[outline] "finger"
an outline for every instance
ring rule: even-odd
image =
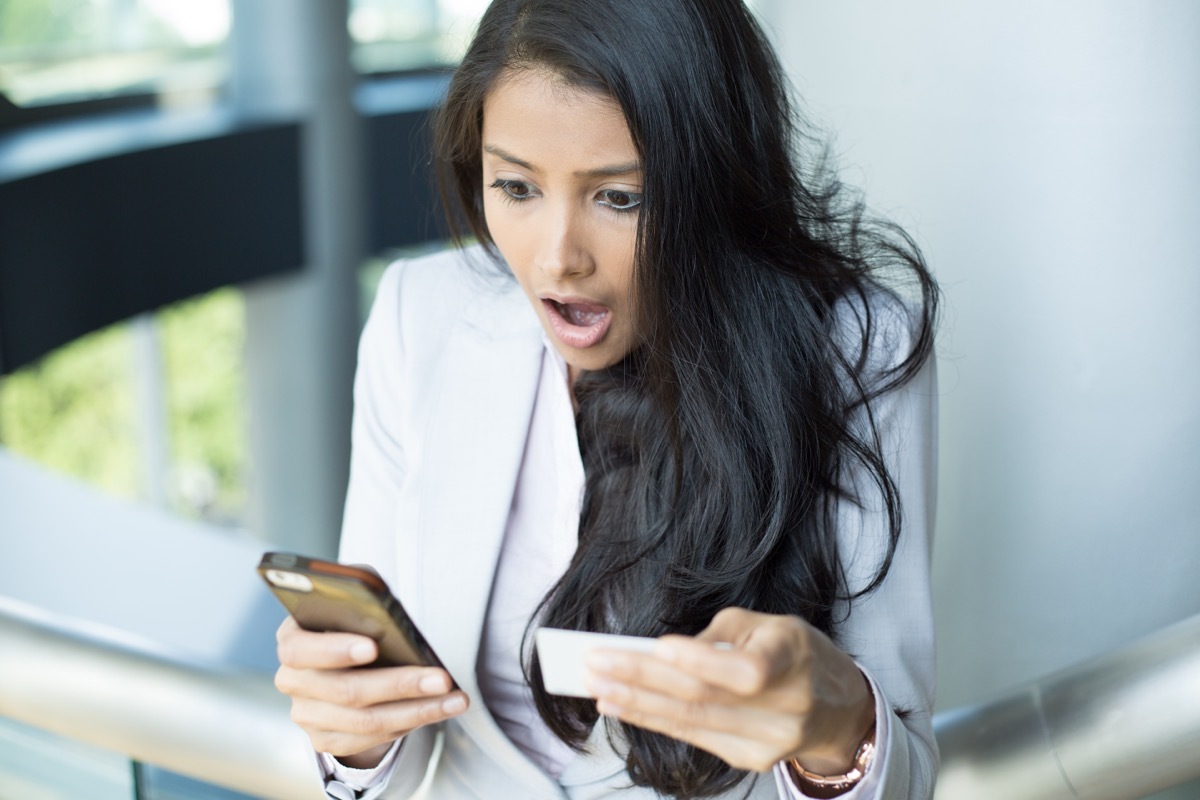
[[[741,646],[749,635],[768,615],[736,607],[727,607],[716,614],[706,628],[695,637],[705,641],[725,641],[737,646]]]
[[[590,688],[594,685],[596,691],[610,683],[619,683],[665,695],[689,702],[712,702],[725,703],[744,702],[741,698],[709,682],[703,674],[666,661],[651,653],[643,653],[597,649],[589,653],[587,661],[588,673],[585,679]]]
[[[814,655],[814,647],[828,641],[825,636],[799,617],[788,615],[765,614],[738,608],[727,608],[718,613],[708,627],[695,638],[702,641],[731,641],[736,651],[748,655],[755,665],[746,676],[750,679],[739,691],[756,693],[766,686],[775,684],[787,674],[806,675]]]
[[[611,706],[657,719],[670,721],[674,738],[686,738],[701,730],[731,734],[766,745],[780,752],[789,752],[800,745],[802,720],[798,715],[771,707],[758,707],[740,698],[738,703],[713,702],[702,699],[684,698],[672,693],[663,693],[640,686],[600,680],[588,685],[602,706]],[[706,694],[714,690],[705,687]]]
[[[376,743],[388,738],[395,738],[421,726],[442,721],[464,712],[468,704],[466,695],[461,690],[439,697],[397,701],[364,708],[351,708],[319,700],[299,699],[293,702],[291,715],[294,722],[306,730],[331,732],[376,739]]]
[[[685,673],[703,678],[706,683],[741,697],[750,697],[763,693],[780,670],[782,660],[778,654],[760,646],[750,647],[745,643],[732,649],[715,646],[712,642],[690,637],[672,635],[661,637],[654,651],[655,657]]]
[[[448,673],[440,668],[406,667],[336,670],[298,670],[284,665],[276,672],[275,685],[280,691],[294,698],[314,699],[354,708],[363,708],[381,703],[447,694],[452,686]]]
[[[375,706],[368,709],[351,709],[314,700],[298,700],[293,703],[292,720],[307,732],[315,749],[337,756],[357,754],[376,746],[399,738],[422,726],[439,722],[461,714],[468,706],[467,696],[459,691],[443,697],[418,700],[408,700]]]
[[[378,654],[377,644],[368,637],[350,633],[328,632],[317,633],[304,630],[289,616],[277,631],[277,652],[280,663],[298,669],[335,669],[368,664],[374,661]]]
[[[758,771],[767,771],[786,756],[786,751],[746,738],[743,734],[692,727],[672,716],[661,716],[643,710],[616,705],[607,701],[599,701],[597,711],[607,716],[615,717],[626,723],[659,733],[695,746],[720,758],[735,768]]]

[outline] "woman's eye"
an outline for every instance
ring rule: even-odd
[[[507,199],[515,201],[524,201],[535,194],[529,184],[519,181],[504,179],[498,179],[492,183],[490,188],[498,189],[505,195]]]
[[[611,189],[600,192],[599,203],[617,211],[631,211],[637,208],[642,202],[642,193]]]

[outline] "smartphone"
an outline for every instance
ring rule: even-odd
[[[368,636],[378,643],[378,659],[369,666],[444,666],[382,578],[370,570],[288,553],[266,552],[257,569],[271,590],[303,629],[316,632],[348,632]],[[454,690],[459,688],[451,675]]]

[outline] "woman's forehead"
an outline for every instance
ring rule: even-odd
[[[524,66],[509,66],[499,73],[484,98],[484,108],[503,89],[517,89],[545,104],[582,105],[586,106],[595,105],[609,107],[614,114],[623,115],[620,106],[611,95],[597,88],[584,85],[570,79],[561,72],[543,65],[532,64]]]
[[[637,151],[620,107],[609,95],[573,85],[554,72],[545,69],[512,71],[502,75],[485,98],[483,118],[483,148],[494,155],[514,156],[505,159],[517,163],[525,161],[544,170],[551,167],[588,171],[637,162]]]

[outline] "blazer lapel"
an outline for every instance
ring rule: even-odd
[[[504,764],[510,776],[542,796],[561,794],[561,789],[510,741],[484,707],[476,679],[476,661],[493,580],[523,456],[539,378],[544,346],[541,328],[520,291],[501,293],[468,309],[446,344],[446,361],[438,391],[439,409],[434,413],[424,445],[424,482],[416,541],[421,568],[422,624],[439,633],[433,645],[452,675],[472,699],[472,707],[457,720],[486,752]]]
[[[460,684],[475,686],[475,659],[486,608],[523,453],[536,392],[542,352],[540,328],[526,309],[514,308],[510,292],[465,313],[446,345],[446,359],[435,412],[425,442],[424,476],[417,541],[423,574],[422,603],[432,628],[454,632],[439,638],[437,651]],[[486,328],[470,322],[481,313],[490,324]]]

